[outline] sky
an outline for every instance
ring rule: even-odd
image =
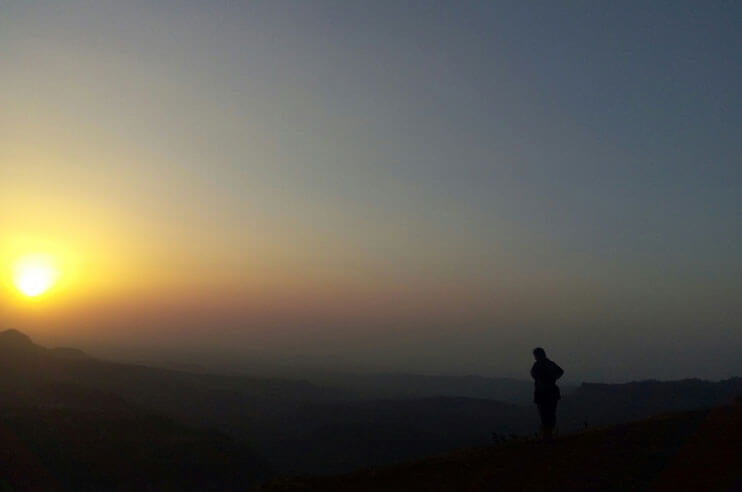
[[[526,378],[533,346],[544,346],[573,381],[742,376],[742,99],[742,4],[736,2],[440,1],[212,1],[0,0],[0,327],[22,329],[42,344],[74,346],[111,357],[179,356],[204,362],[236,361],[257,367],[500,375]],[[37,299],[24,299],[14,287],[10,272],[15,258],[31,253],[54,256],[60,275],[52,290]]]

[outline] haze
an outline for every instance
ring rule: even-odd
[[[21,329],[42,344],[72,346],[109,357],[170,360],[292,371],[405,371],[527,377],[531,348],[540,344],[564,366],[570,381],[697,377],[722,378],[742,373],[742,216],[741,4],[732,2],[266,2],[0,1],[0,266],[6,279],[13,257],[31,252],[59,257],[63,276],[46,298],[32,304],[16,296],[7,281],[0,288],[0,327]]]

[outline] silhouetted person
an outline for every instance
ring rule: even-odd
[[[553,430],[556,424],[556,410],[557,404],[561,397],[559,389],[555,382],[565,373],[561,367],[546,357],[544,349],[539,347],[533,350],[533,354],[536,361],[533,365],[531,371],[531,375],[535,382],[534,401],[538,408],[542,424],[542,431],[544,440],[551,440]]]

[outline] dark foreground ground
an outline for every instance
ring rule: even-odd
[[[326,491],[350,492],[383,491],[388,492],[441,491],[496,491],[593,490],[597,491],[652,490],[693,491],[742,491],[742,404],[707,410],[664,415],[641,421],[607,428],[589,430],[560,438],[550,444],[531,441],[513,441],[493,447],[462,450],[452,454],[394,466],[370,469],[332,477],[299,477],[274,480],[258,489],[262,492]]]

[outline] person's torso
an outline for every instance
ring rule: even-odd
[[[556,366],[550,359],[544,359],[535,363],[532,371],[535,383],[535,389],[536,393],[547,393],[551,394],[558,393],[558,388],[556,385],[556,381],[558,377],[558,371]]]

